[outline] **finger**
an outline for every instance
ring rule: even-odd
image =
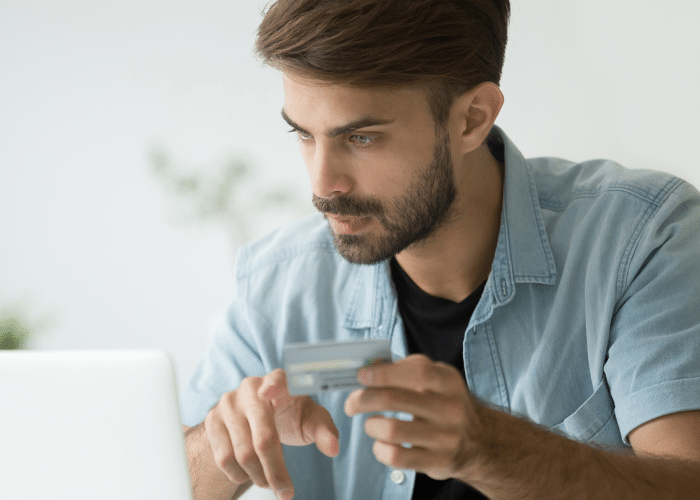
[[[380,364],[362,368],[358,373],[358,381],[368,387],[392,387],[408,389],[419,392],[451,393],[464,388],[464,383],[458,371],[450,365],[439,362],[434,362],[426,356],[415,354],[391,364]]]
[[[379,462],[396,469],[415,470],[419,472],[430,473],[431,477],[436,478],[434,470],[446,468],[443,460],[430,451],[426,449],[418,447],[407,448],[400,445],[390,444],[384,443],[380,441],[375,441],[373,445],[373,453]]]
[[[319,450],[327,456],[334,457],[339,453],[339,433],[328,411],[322,406],[315,402],[311,398],[304,396],[305,401],[302,413],[301,429],[304,439],[309,443],[314,442]],[[300,398],[288,394],[288,388],[285,371],[281,369],[276,369],[264,377],[264,381],[259,390],[260,395],[269,399],[276,409],[284,408]]]
[[[415,417],[434,422],[443,422],[447,423],[456,420],[455,413],[460,411],[460,399],[453,397],[449,398],[429,393],[418,393],[409,390],[392,388],[368,388],[354,391],[347,398],[345,404],[345,413],[350,417],[361,413],[389,411],[409,413]]]
[[[337,456],[339,452],[339,432],[329,412],[322,406],[309,399],[308,405],[302,415],[302,420],[301,425],[303,434],[316,444],[317,448],[325,455],[331,457]]]
[[[261,398],[268,399],[274,404],[279,400],[285,398],[292,398],[289,396],[286,375],[283,369],[278,368],[264,376],[262,383],[258,391],[258,394]]]
[[[293,492],[292,480],[286,468],[281,443],[275,422],[272,408],[268,405],[253,405],[249,411],[249,421],[253,446],[260,463],[268,485],[275,492],[287,490]]]
[[[415,419],[411,421],[407,421],[379,416],[372,416],[365,421],[364,428],[367,435],[372,438],[388,444],[402,445],[409,444],[414,447],[424,448],[433,450],[448,451],[454,448],[459,442],[460,434],[453,429],[437,426],[420,419]]]
[[[248,418],[237,415],[232,415],[226,421],[226,426],[231,437],[235,459],[238,464],[245,472],[255,485],[265,489],[268,485],[263,469],[252,441],[252,435]]]
[[[227,477],[233,484],[242,484],[248,481],[249,477],[247,473],[240,467],[235,458],[233,445],[231,440],[229,431],[223,421],[217,418],[213,418],[208,415],[204,423],[204,429],[214,457],[214,461],[217,466]]]

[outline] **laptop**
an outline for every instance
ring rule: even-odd
[[[28,351],[0,351],[0,498],[19,500],[55,499],[62,500],[152,500],[157,499],[192,500],[181,424],[179,418],[172,363],[164,352],[151,350],[123,351]]]

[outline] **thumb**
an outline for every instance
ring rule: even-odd
[[[339,432],[336,427],[329,412],[324,407],[309,399],[308,403],[310,406],[307,412],[304,412],[305,416],[301,423],[304,436],[310,442],[314,442],[319,450],[325,455],[331,457],[337,456],[339,452]]]

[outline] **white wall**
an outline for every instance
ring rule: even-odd
[[[51,323],[33,339],[33,346],[45,348],[98,347],[164,347],[174,356],[181,385],[204,348],[209,331],[227,302],[232,282],[232,249],[222,228],[214,224],[200,226],[177,223],[179,211],[151,171],[147,156],[153,145],[165,148],[184,169],[211,168],[232,156],[242,157],[257,169],[260,186],[288,184],[305,193],[307,189],[294,143],[279,119],[281,98],[276,75],[251,58],[251,46],[259,15],[259,1],[174,2],[162,0],[109,2],[84,0],[4,1],[0,2],[0,268],[0,306],[19,302],[39,323],[47,316]],[[258,235],[284,219],[253,224]]]
[[[262,1],[242,0],[195,2],[160,0],[110,2],[90,0],[0,1],[0,306],[17,303],[37,322],[51,320],[32,340],[33,347],[53,348],[161,347],[175,359],[179,385],[184,384],[232,290],[232,251],[223,226],[177,224],[178,209],[149,170],[148,151],[155,144],[163,147],[182,165],[205,170],[234,155],[244,158],[256,168],[259,188],[287,185],[304,197],[310,195],[295,144],[278,114],[283,100],[278,76],[252,59],[252,46]],[[700,37],[694,25],[700,14],[700,4],[690,0],[655,2],[648,0],[515,0],[502,88],[507,100],[498,122],[526,156],[555,155],[577,160],[608,156],[630,167],[664,169],[700,185],[699,154],[695,141],[700,135]],[[257,236],[290,218],[283,213],[259,219],[249,215]]]
[[[691,0],[670,0],[664,3],[645,0],[522,0],[512,2],[511,30],[502,85],[507,100],[498,122],[527,156],[557,155],[576,160],[596,158],[612,158],[630,167],[666,170],[700,186],[700,151],[695,144],[700,132],[700,99],[697,90],[700,86],[700,35],[695,26],[700,14],[700,4]]]

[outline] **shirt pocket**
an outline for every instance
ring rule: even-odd
[[[611,445],[621,443],[618,426],[614,414],[614,404],[604,379],[594,391],[592,395],[572,414],[563,421],[551,429],[563,434],[577,441]]]

